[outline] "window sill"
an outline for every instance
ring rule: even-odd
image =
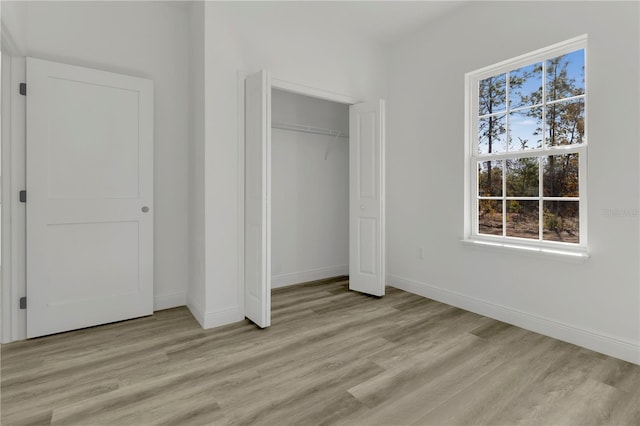
[[[465,239],[460,241],[466,245],[483,251],[487,250],[505,253],[519,254],[557,260],[567,261],[575,263],[583,263],[591,256],[586,251],[578,250],[569,250],[562,248],[536,247],[511,243],[488,241],[473,239]]]

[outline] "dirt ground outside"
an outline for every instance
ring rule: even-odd
[[[537,240],[539,236],[539,219],[537,214],[508,213],[506,220],[506,236],[524,238]],[[560,218],[560,225],[557,225],[557,229],[553,229],[543,228],[543,240],[548,241],[554,241],[570,243],[579,243],[579,222],[577,218]],[[479,216],[479,233],[487,235],[502,235],[502,215],[499,213],[486,213]]]

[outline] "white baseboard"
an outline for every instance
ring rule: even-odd
[[[229,324],[244,320],[245,316],[240,306],[236,306],[214,311],[206,312],[204,315],[203,322],[201,323],[205,329],[212,328]]]
[[[187,300],[185,292],[180,292],[171,294],[155,296],[153,306],[155,311],[177,307],[186,305]]]
[[[349,265],[339,265],[327,267],[304,271],[290,273],[272,276],[271,283],[271,288],[276,288],[317,280],[343,275],[347,275],[349,272]]]
[[[198,321],[202,328],[204,328],[204,315],[200,309],[199,309],[193,304],[187,301],[186,305],[189,310],[194,318]]]
[[[244,313],[241,307],[237,306],[226,308],[220,310],[207,312],[205,313],[201,311],[191,303],[187,303],[187,307],[203,329],[207,329],[230,324],[244,320]]]
[[[633,363],[640,364],[640,347],[638,343],[585,329],[504,306],[449,290],[394,275],[387,275],[387,285],[415,294],[435,300],[526,329],[583,347],[598,352]]]

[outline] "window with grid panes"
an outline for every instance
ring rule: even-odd
[[[586,248],[586,224],[585,215],[587,134],[586,129],[586,39],[581,39],[546,49],[467,74],[469,124],[468,128],[470,192],[471,199],[469,212],[472,238],[540,246],[575,248]]]

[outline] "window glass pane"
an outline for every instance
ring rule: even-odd
[[[478,218],[479,232],[480,234],[497,235],[502,235],[502,227],[503,223],[502,218],[502,200],[478,200],[479,215]]]
[[[520,151],[530,149],[537,149],[542,147],[542,107],[536,107],[509,113],[509,151]]]
[[[529,197],[538,196],[539,190],[539,164],[538,157],[526,157],[524,158],[507,160],[506,191],[506,195],[512,197]]]
[[[478,196],[482,196],[486,197],[493,196],[502,196],[502,161],[487,161],[478,163]]]
[[[534,241],[553,241],[579,244],[579,221],[580,193],[587,189],[580,186],[580,179],[585,180],[580,174],[580,160],[578,151],[586,150],[586,73],[585,48],[564,54],[542,52],[527,64],[521,61],[496,64],[492,71],[481,71],[483,80],[475,79],[478,85],[470,106],[477,109],[477,128],[467,129],[475,134],[471,142],[475,145],[471,165],[476,164],[476,183],[477,209],[471,219],[478,224],[478,234],[528,239]]]
[[[542,61],[510,72],[509,75],[509,108],[513,109],[524,106],[530,106],[542,103]]]
[[[576,100],[547,105],[547,133],[545,139],[548,147],[563,145],[574,145],[584,142],[584,99],[574,99]]]
[[[506,148],[506,116],[504,115],[487,117],[478,120],[478,154],[484,154],[505,152]]]
[[[479,83],[479,115],[484,115],[498,112],[505,111],[506,107],[506,73],[505,73],[482,80]]]
[[[544,157],[543,172],[543,192],[545,197],[579,197],[579,154],[577,153],[550,156]]]
[[[546,85],[547,93],[547,101],[551,101],[563,99],[584,94],[585,88],[584,50],[581,49],[546,61],[546,75],[547,81]]]
[[[579,243],[579,201],[544,201],[543,222],[543,239],[549,241],[558,241],[570,243]]]
[[[528,238],[537,240],[539,237],[539,218],[538,201],[507,200],[506,231],[506,235],[511,237]]]

